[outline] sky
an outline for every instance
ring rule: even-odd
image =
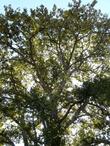
[[[0,0],[0,13],[3,13],[4,5],[8,6],[10,4],[13,6],[11,7],[15,9],[19,7],[20,9],[25,8],[29,9],[32,8],[36,8],[36,7],[41,5],[42,4],[50,9],[51,9],[54,3],[59,7],[62,8],[66,9],[69,1],[70,2],[72,1],[70,0]],[[108,14],[110,17],[110,0],[97,0],[98,2],[95,7],[97,8],[95,9],[101,9],[102,12]],[[82,3],[85,4],[93,1],[91,0],[82,0]]]

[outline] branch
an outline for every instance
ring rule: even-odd
[[[4,144],[8,144],[12,146],[16,146],[15,145],[12,141],[7,135],[7,133],[3,131],[4,132],[0,133],[1,139],[0,138],[0,143]],[[2,140],[2,138],[3,138],[3,139]]]
[[[64,116],[60,119],[60,123],[62,123],[66,118],[70,112],[70,111],[75,104],[78,104],[82,102],[82,100],[78,101],[77,101],[71,104],[68,109]]]
[[[109,111],[108,112],[104,106],[97,105],[99,104],[91,103],[89,102],[88,104],[96,107],[100,109],[102,112],[103,113],[105,114],[105,112],[108,116],[110,114]]]
[[[69,127],[70,125],[75,122],[78,117],[81,111],[83,111],[88,102],[87,101],[85,103],[82,103],[82,105],[80,105],[80,107],[76,111],[70,120],[67,123],[65,128]],[[82,101],[83,102],[83,101]]]
[[[75,40],[72,51],[71,50],[70,56],[68,62],[68,69],[70,67],[70,63],[73,56],[73,54],[75,50],[76,45],[78,40],[78,34],[75,38]]]
[[[110,140],[102,138],[103,139],[99,138],[101,139],[97,138],[94,140],[95,145],[96,144],[101,144],[101,143],[105,144],[110,145]]]
[[[60,124],[65,120],[69,113],[72,108],[75,104],[71,104],[73,105],[70,105],[67,111],[64,116],[60,119]]]

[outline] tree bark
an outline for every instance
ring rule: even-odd
[[[24,146],[29,146],[27,136],[25,131],[23,131],[22,134],[23,136]]]

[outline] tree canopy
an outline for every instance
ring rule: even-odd
[[[22,141],[25,146],[97,146],[101,144],[105,146],[110,145],[110,67],[110,19],[105,15],[101,13],[101,11],[94,8],[96,1],[86,5],[82,5],[80,0],[78,1],[73,0],[69,5],[68,10],[59,9],[55,4],[50,12],[44,5],[42,5],[35,9],[31,9],[29,13],[26,9],[22,11],[18,9],[14,10],[11,6],[5,7],[5,14],[0,14],[0,142],[1,146],[5,144],[10,146],[14,146]]]

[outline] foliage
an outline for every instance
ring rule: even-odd
[[[110,68],[109,64],[110,60],[109,48],[110,42],[110,19],[94,8],[96,1],[90,4],[82,5],[80,1],[73,0],[73,4],[69,4],[68,10],[59,9],[54,5],[52,10],[50,11],[42,5],[34,10],[31,9],[29,14],[25,8],[22,12],[18,9],[14,10],[9,6],[5,8],[5,14],[0,14],[0,110],[1,114],[0,121],[0,144],[7,144],[14,146],[22,140],[25,146],[42,146],[40,145],[49,146],[89,146],[98,145],[102,143],[105,145],[110,144],[110,123],[109,125],[110,117],[110,98],[109,100],[110,93],[109,89],[110,85],[110,78],[109,74]]]

